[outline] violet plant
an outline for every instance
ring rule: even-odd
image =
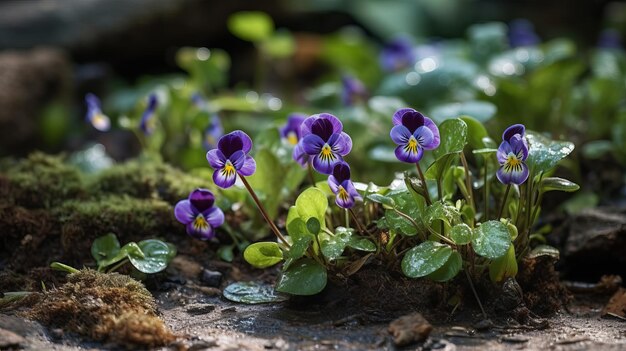
[[[463,271],[470,284],[487,274],[495,283],[517,274],[518,262],[529,253],[533,226],[538,216],[543,193],[551,190],[574,191],[579,188],[576,184],[551,175],[558,162],[573,150],[573,144],[549,139],[533,132],[527,132],[521,124],[506,128],[499,148],[478,121],[466,116],[445,121],[438,126],[429,118],[414,109],[405,108],[397,111],[392,118],[391,140],[397,145],[395,153],[399,161],[416,164],[415,173],[405,172],[402,183],[395,182],[389,187],[355,185],[345,157],[352,148],[351,138],[344,132],[340,120],[329,114],[313,115],[304,121],[301,128],[301,143],[313,166],[318,172],[329,175],[327,189],[318,184],[303,191],[287,214],[285,235],[268,219],[270,226],[277,234],[278,242],[259,242],[251,245],[244,251],[244,259],[255,267],[263,268],[284,262],[276,290],[297,295],[310,295],[320,292],[326,285],[329,276],[352,274],[364,265],[366,257],[373,255],[389,267],[399,267],[406,276],[412,278],[425,277],[439,282],[449,281]],[[211,161],[217,172],[222,172],[228,161],[227,157]],[[245,178],[237,172],[243,164],[241,153],[231,163],[246,186]],[[427,150],[432,152],[433,160],[423,171],[420,165]],[[535,248],[534,255],[553,254],[555,250],[540,246]],[[336,216],[346,210],[346,225],[337,225]],[[334,197],[337,210],[329,208],[328,197]],[[356,231],[351,227],[348,212],[352,217]],[[243,150],[246,143],[238,143],[237,150]],[[368,219],[366,227],[360,223],[362,218]]]

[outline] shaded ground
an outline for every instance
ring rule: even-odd
[[[176,334],[181,336],[180,341],[172,345],[172,349],[188,348],[194,350],[396,350],[387,332],[388,321],[378,320],[376,316],[361,314],[352,306],[333,306],[329,308],[319,308],[295,309],[287,303],[260,305],[246,305],[231,303],[218,296],[210,296],[198,290],[181,288],[156,294],[163,318]],[[549,326],[541,331],[513,324],[477,331],[474,326],[481,320],[479,315],[457,314],[448,321],[433,321],[434,331],[425,343],[406,347],[400,350],[511,350],[626,350],[626,323],[616,319],[604,319],[599,317],[603,304],[590,302],[583,296],[578,296],[569,307],[569,312],[563,311],[548,319]],[[47,331],[36,323],[22,320],[15,317],[0,315],[0,328],[10,330],[24,337],[23,348],[27,350],[82,350],[108,348],[99,344],[81,342],[71,335],[64,335],[58,330]]]

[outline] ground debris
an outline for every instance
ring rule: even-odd
[[[4,350],[9,349],[17,348],[24,344],[26,340],[21,336],[11,331],[4,329],[0,328],[0,349]]]
[[[433,328],[431,324],[419,313],[416,312],[411,314],[403,316],[393,321],[389,324],[388,331],[393,337],[394,343],[398,346],[403,346],[426,340],[430,334]]]
[[[616,291],[602,311],[601,315],[604,317],[608,316],[612,316],[626,321],[626,288],[621,288],[617,291]]]

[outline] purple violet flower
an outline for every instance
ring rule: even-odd
[[[215,199],[213,193],[206,189],[198,188],[191,192],[188,199],[182,200],[177,203],[174,210],[176,219],[186,226],[187,233],[194,238],[202,240],[209,240],[215,236],[215,228],[221,226],[224,222],[224,215],[221,209],[213,206]]]
[[[536,33],[535,33],[533,24],[529,21],[524,19],[518,19],[511,22],[509,26],[509,31],[508,35],[509,39],[509,43],[512,48],[527,46],[531,46],[536,45],[540,43],[540,39]]]
[[[503,140],[498,149],[497,154],[497,159],[501,166],[496,173],[498,180],[502,183],[507,185],[512,184],[520,185],[526,181],[529,175],[529,171],[525,162],[528,156],[528,145],[524,136],[525,132],[525,127],[521,124],[516,124],[507,128],[502,135]]]
[[[354,77],[349,75],[342,75],[342,84],[343,88],[342,93],[342,103],[347,106],[352,106],[359,102],[366,100],[368,96],[367,90],[361,81]]]
[[[88,93],[85,97],[85,101],[87,105],[87,109],[86,120],[96,129],[100,131],[108,131],[110,128],[110,120],[107,116],[102,113],[101,108],[101,103],[98,97],[92,93]]]
[[[149,94],[147,106],[141,118],[140,124],[140,128],[145,135],[151,135],[155,131],[157,122],[156,110],[158,106],[158,100],[156,94]]]
[[[334,166],[337,163],[343,161],[343,156],[347,155],[352,149],[352,141],[348,134],[342,131],[343,126],[337,117],[327,113],[321,113],[321,114],[310,116],[301,125],[302,149],[307,155],[312,156],[312,164],[314,169],[323,174],[331,174]]]
[[[614,29],[604,29],[600,34],[597,45],[599,48],[606,49],[615,49],[619,50],[623,49],[621,41],[621,37],[620,32]]]
[[[248,154],[252,148],[252,142],[249,136],[242,131],[236,130],[221,137],[217,144],[217,148],[208,151],[206,156],[209,163],[214,170],[213,177],[215,184],[222,188],[228,188],[234,185],[238,174],[241,176],[249,176],[255,173],[256,167],[256,161]]]
[[[426,117],[416,110],[409,108],[398,109],[394,114],[393,119],[394,126],[391,130],[390,137],[398,146],[395,150],[395,154],[399,161],[410,163],[416,163],[420,161],[423,156],[424,150],[431,150],[437,148],[440,143],[440,136],[438,128],[430,118]]]
[[[350,167],[346,162],[339,162],[334,165],[332,173],[328,178],[328,183],[330,188],[336,196],[335,202],[341,208],[348,209],[354,206],[355,200],[361,198],[360,194],[358,193],[351,180]]]
[[[286,123],[280,130],[281,137],[290,145],[294,146],[292,156],[294,160],[304,167],[308,163],[309,157],[304,151],[302,144],[301,129],[302,122],[308,117],[305,114],[294,113],[289,115]]]
[[[202,143],[204,148],[208,151],[215,148],[217,145],[218,139],[223,136],[224,132],[220,119],[217,115],[213,115],[208,125],[203,132],[203,138]]]
[[[405,36],[400,36],[393,39],[384,46],[379,57],[380,64],[383,69],[388,72],[396,71],[410,67],[416,62],[416,54],[411,40]]]

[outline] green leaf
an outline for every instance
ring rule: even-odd
[[[548,256],[553,258],[557,260],[560,259],[560,255],[559,250],[551,246],[547,245],[540,245],[536,247],[528,254],[529,259],[530,258],[536,258],[542,256]]]
[[[280,302],[288,300],[288,296],[276,292],[273,286],[258,282],[237,282],[227,286],[223,292],[223,296],[227,299],[234,302],[249,304],[256,304],[276,302]]]
[[[526,162],[531,170],[537,173],[541,172],[545,172],[555,167],[558,163],[561,160],[571,153],[574,148],[574,144],[566,141],[554,141],[532,131],[527,133],[526,139],[527,138],[529,146],[529,154]]]
[[[455,277],[460,271],[462,267],[462,258],[458,251],[453,251],[449,258],[443,266],[425,277],[435,281],[442,282],[448,281]]]
[[[287,257],[291,259],[298,259],[302,257],[305,253],[313,239],[313,235],[306,235],[300,237],[294,241],[289,250],[286,254]]]
[[[262,47],[264,52],[275,58],[283,58],[291,56],[295,52],[296,48],[296,43],[293,36],[290,32],[284,31],[279,31],[272,36],[267,40],[263,42]]]
[[[562,178],[556,177],[548,177],[543,179],[541,183],[541,187],[540,192],[546,192],[555,190],[567,192],[572,192],[576,191],[580,188],[579,185],[568,180]]]
[[[322,253],[328,260],[334,260],[341,256],[350,239],[352,235],[352,231],[347,229],[343,227],[337,227],[335,235],[326,240],[322,240],[320,244]]]
[[[321,228],[321,226],[320,221],[316,218],[312,217],[307,220],[306,227],[308,231],[312,234],[316,235],[320,232]]]
[[[295,262],[286,270],[282,274],[277,283],[276,291],[297,295],[302,295],[306,296],[316,294],[320,292],[325,288],[327,281],[327,273],[325,267],[314,260],[309,258],[304,258]]]
[[[440,220],[444,221],[447,225],[452,225],[456,222],[460,222],[460,214],[457,209],[453,206],[445,204],[439,201],[436,201],[430,206],[426,209],[425,222],[429,225],[433,225],[434,220]]]
[[[432,241],[427,241],[409,250],[405,255],[402,261],[401,265],[403,273],[408,277],[413,278],[417,278],[425,276],[434,272],[443,266],[447,261],[452,253],[452,249],[447,245]]]
[[[464,115],[474,117],[471,119],[480,122],[486,122],[494,116],[497,110],[496,106],[492,103],[485,101],[466,101],[468,102],[456,103],[449,103],[437,106],[432,109],[430,115],[435,121],[440,123],[446,120],[452,119]]]
[[[375,252],[377,249],[376,245],[370,240],[369,239],[357,236],[352,236],[346,245],[350,248],[366,252]]]
[[[474,234],[472,242],[475,252],[479,255],[491,259],[496,259],[506,254],[511,244],[511,238],[507,226],[501,222],[492,220],[483,223],[478,227],[474,229]]]
[[[323,229],[325,226],[325,216],[328,205],[328,201],[326,195],[319,189],[312,187],[307,189],[298,196],[295,205],[299,216],[305,223],[311,218],[317,218]]]
[[[482,123],[478,120],[474,118],[467,116],[462,116],[459,118],[466,123],[468,130],[468,137],[467,141],[471,148],[476,150],[487,147],[483,141],[484,138],[488,138],[488,134],[486,129]]]
[[[444,121],[439,127],[439,129],[441,140],[439,147],[433,151],[433,154],[437,160],[445,155],[462,152],[467,142],[468,125],[461,119],[457,118]]]
[[[234,245],[221,245],[217,251],[217,254],[220,259],[226,262],[232,262],[234,258],[234,252],[233,254]]]
[[[515,250],[514,245],[511,245],[504,256],[498,258],[493,261],[489,266],[489,273],[490,279],[494,282],[499,282],[503,281],[507,278],[511,277],[515,277],[518,271],[518,267],[516,259]]]
[[[283,260],[283,253],[277,242],[259,242],[248,246],[244,252],[244,258],[248,263],[257,268],[267,268]]]
[[[153,274],[164,270],[171,261],[172,257],[171,247],[164,242],[156,239],[149,239],[138,242],[138,247],[143,254],[139,255],[137,251],[129,251],[128,257],[132,265],[140,271],[147,274]]]
[[[472,239],[472,231],[470,227],[465,223],[461,223],[452,227],[449,233],[450,237],[456,244],[460,245],[464,245],[469,243]]]
[[[109,234],[96,238],[93,243],[91,247],[91,252],[92,256],[98,264],[111,258],[116,256],[120,250],[120,244],[115,234],[109,232]]]
[[[256,42],[264,40],[270,37],[274,31],[274,24],[270,16],[265,13],[257,11],[243,11],[231,15],[228,19],[228,27],[231,33],[240,38],[247,41]]]
[[[366,195],[366,200],[381,204],[386,208],[394,208],[395,206],[395,201],[391,198],[380,194],[374,193]]]

